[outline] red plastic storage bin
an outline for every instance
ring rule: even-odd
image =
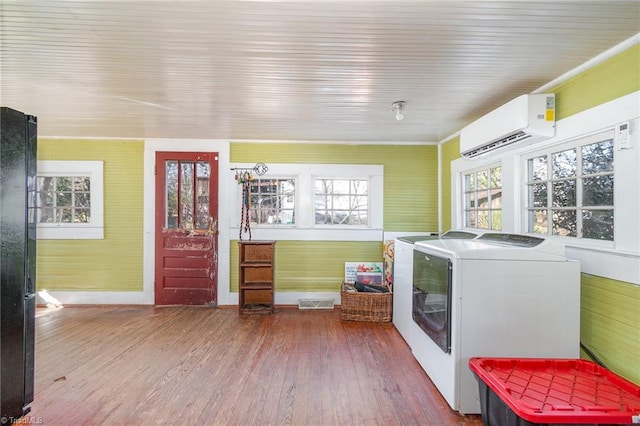
[[[604,424],[629,424],[640,423],[640,387],[590,361],[576,359],[490,358],[470,358],[469,367],[479,381],[481,410],[484,425],[514,426],[537,425]]]

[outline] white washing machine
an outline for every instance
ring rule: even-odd
[[[412,347],[411,342],[412,329],[418,325],[412,320],[413,267],[413,249],[416,242],[440,239],[472,239],[482,235],[481,231],[476,232],[451,230],[439,237],[438,234],[401,237],[396,238],[394,242],[393,297],[393,311],[392,322],[409,346]]]
[[[462,413],[480,413],[478,384],[468,366],[469,357],[530,357],[579,358],[580,308],[580,267],[578,262],[567,259],[564,255],[564,246],[548,239],[508,234],[486,234],[472,240],[434,240],[415,243],[413,253],[412,325],[409,329],[409,342],[414,356],[452,408]]]

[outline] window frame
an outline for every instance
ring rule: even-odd
[[[258,178],[265,179],[294,179],[296,184],[294,206],[295,224],[252,224],[252,238],[257,239],[347,241],[381,241],[383,237],[383,180],[384,169],[383,165],[341,164],[297,164],[267,163],[268,171]],[[355,180],[368,180],[369,225],[360,225],[335,225],[315,224],[315,178]],[[232,234],[239,232],[241,206],[242,186],[236,183],[234,201],[231,207],[230,228]],[[231,163],[231,168],[252,168],[255,164],[247,163]],[[253,172],[253,178],[258,179],[257,175]]]
[[[605,248],[614,248],[616,243],[617,222],[616,205],[618,201],[616,183],[618,177],[617,164],[618,150],[616,146],[615,134],[612,128],[594,133],[577,137],[557,144],[549,145],[537,150],[528,152],[521,157],[522,177],[522,225],[523,233],[557,239],[564,241],[577,247],[582,245]],[[613,169],[609,172],[604,173],[613,177],[613,206],[598,206],[597,210],[613,210],[614,219],[612,240],[607,240],[588,238],[583,237],[582,210],[593,210],[594,206],[583,206],[583,183],[585,178],[603,175],[603,173],[585,175],[582,171],[582,155],[581,151],[584,146],[611,140],[613,145]],[[572,149],[576,149],[576,173],[571,178],[576,180],[575,196],[576,228],[576,236],[557,235],[553,230],[553,214],[549,215],[549,212],[564,210],[569,208],[553,207],[552,188],[553,182],[563,182],[570,178],[561,177],[553,178],[553,155]],[[532,159],[547,156],[547,179],[543,181],[552,184],[547,186],[547,206],[538,208],[529,205],[529,197],[528,186],[536,181],[530,181],[528,161]],[[534,210],[547,210],[548,214],[547,234],[541,234],[530,231],[530,213]]]
[[[493,217],[493,212],[500,211],[501,221],[501,225],[504,214],[503,194],[504,190],[503,177],[503,165],[499,162],[495,162],[475,168],[465,170],[460,172],[461,192],[461,218],[464,228],[498,232],[502,231],[503,226],[496,230],[492,225]],[[491,204],[488,209],[480,209],[477,202],[477,197],[475,208],[467,208],[466,195],[472,191],[467,191],[466,182],[466,176],[475,175],[479,172],[487,171],[489,178],[489,187],[485,189],[489,196],[489,200],[492,200],[491,196],[492,190],[497,188],[491,188],[491,171],[500,167],[500,178],[501,204],[499,209],[491,207]],[[489,228],[483,228],[478,226],[478,211],[487,211],[489,219]],[[467,214],[474,211],[476,215],[476,226],[471,226],[467,224]],[[475,187],[473,191],[477,196],[478,191],[476,179]]]
[[[295,227],[296,221],[296,196],[298,189],[298,184],[296,176],[254,176],[254,181],[265,180],[275,180],[282,181],[289,180],[293,181],[294,185],[293,197],[294,197],[292,209],[283,209],[287,211],[292,211],[293,223],[261,223],[251,222],[251,227],[263,227],[267,226],[272,227],[281,227],[288,228]]]
[[[347,178],[332,176],[328,177],[320,175],[313,176],[313,193],[314,199],[313,216],[314,214],[313,226],[321,228],[330,228],[339,227],[347,229],[368,228],[370,222],[369,217],[371,212],[370,191],[371,182],[369,178],[360,177],[354,178]],[[316,223],[317,208],[315,202],[315,198],[319,195],[316,191],[316,182],[320,180],[343,181],[348,181],[350,189],[347,195],[350,199],[352,195],[351,190],[352,183],[355,181],[367,181],[367,191],[366,195],[367,199],[367,205],[366,209],[367,217],[367,224],[343,224],[345,225],[329,223]],[[328,197],[335,197],[340,195],[334,192],[325,194]],[[347,211],[352,212],[351,205]],[[331,208],[330,211],[336,211],[336,209]]]
[[[37,239],[41,240],[50,239],[104,239],[104,207],[103,203],[104,190],[103,161],[73,161],[39,160],[37,164],[37,177],[73,177],[86,176],[90,178],[90,222],[86,223],[37,223]]]

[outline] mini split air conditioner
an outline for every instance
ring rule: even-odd
[[[462,129],[460,135],[460,154],[469,158],[479,157],[507,147],[520,147],[553,137],[555,133],[555,94],[527,94],[518,97],[480,118]]]

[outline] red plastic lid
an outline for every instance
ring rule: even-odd
[[[640,423],[640,387],[604,368],[590,361],[576,359],[492,358],[470,358],[469,368],[512,409],[520,418],[533,423],[596,423],[625,424]]]

